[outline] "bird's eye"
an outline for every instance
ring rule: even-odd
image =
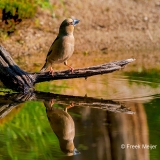
[[[69,25],[73,25],[73,22],[69,22]]]

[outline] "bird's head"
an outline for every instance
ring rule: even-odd
[[[65,19],[62,23],[61,22],[59,33],[62,34],[60,33],[65,34],[73,34],[74,28],[74,26],[77,26],[75,25],[79,23],[79,20],[70,18]]]

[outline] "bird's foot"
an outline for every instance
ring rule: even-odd
[[[70,104],[69,106],[65,107],[65,108],[66,113],[68,109],[74,107],[74,103]]]
[[[74,73],[74,68],[70,67],[71,73]]]
[[[51,109],[54,103],[54,99],[53,98],[50,102],[50,107]]]
[[[54,71],[52,67],[51,66],[49,73],[50,75],[54,76]]]
[[[71,73],[74,73],[74,68],[70,66],[66,65],[70,68]]]
[[[64,64],[69,68],[70,68],[72,74],[73,72],[74,74],[74,68],[68,65],[67,65],[66,61]]]

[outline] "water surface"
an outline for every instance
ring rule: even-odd
[[[47,82],[37,85],[36,89],[40,91],[33,94],[27,95],[14,94],[10,95],[0,96],[0,159],[5,160],[11,159],[16,160],[33,160],[31,159],[45,160],[58,159],[63,160],[67,159],[86,160],[90,159],[95,160],[109,160],[113,159],[140,160],[155,160],[160,158],[160,113],[160,91],[158,75],[151,76],[153,72],[147,73],[133,73],[118,72],[101,76],[97,76],[87,79],[69,80],[58,82]],[[53,105],[51,108],[51,102]]]

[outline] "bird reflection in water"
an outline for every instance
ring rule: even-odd
[[[68,109],[74,106],[73,104],[65,108],[64,110],[60,108],[53,107],[54,101],[55,100],[50,100],[52,101],[45,101],[44,104],[46,108],[46,111],[48,119],[50,123],[52,129],[56,135],[59,141],[60,147],[63,152],[67,155],[70,156],[80,154],[80,152],[75,148],[73,140],[74,140],[75,132],[75,127],[74,122],[69,113],[68,115],[67,109]]]

